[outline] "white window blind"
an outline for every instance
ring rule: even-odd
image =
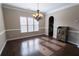
[[[22,33],[25,32],[27,32],[27,21],[26,17],[20,17],[20,28],[22,29],[20,29]]]

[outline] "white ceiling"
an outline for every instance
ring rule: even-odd
[[[40,11],[46,13],[52,10],[53,10],[64,7],[68,5],[72,5],[72,3],[39,3],[39,8]],[[20,8],[25,9],[27,9],[35,11],[37,10],[37,6],[38,4],[36,3],[6,3],[6,5],[8,5]]]

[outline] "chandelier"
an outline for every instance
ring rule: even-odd
[[[32,14],[32,15],[38,22],[41,18],[42,20],[43,15],[42,12],[41,14],[39,9],[37,9],[36,13]],[[39,5],[36,6],[39,7]]]

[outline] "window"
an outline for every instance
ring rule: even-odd
[[[39,22],[38,21],[34,19],[34,31],[38,31],[39,29]]]
[[[26,17],[20,17],[20,24],[21,32],[27,32],[27,22]]]
[[[21,32],[23,33],[24,32],[28,32],[39,31],[39,22],[35,19],[34,19],[31,17],[22,17],[21,15],[20,20],[20,24]]]
[[[33,32],[33,18],[29,17],[28,18],[28,32]]]

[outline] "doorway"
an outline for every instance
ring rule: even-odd
[[[49,18],[49,26],[48,33],[49,37],[53,37],[53,32],[54,22],[54,18],[55,17],[51,16]]]

